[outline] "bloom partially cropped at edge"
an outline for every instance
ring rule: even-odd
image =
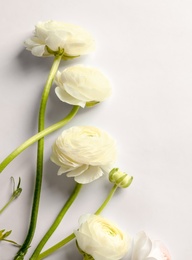
[[[62,72],[58,71],[55,78],[55,82],[57,86],[55,90],[56,94],[60,100],[69,104],[74,105],[78,105],[84,108],[88,104],[93,103],[97,103],[103,101],[110,96],[111,92],[111,86],[109,81],[101,71],[95,68],[88,67],[81,65],[77,65],[66,68]]]
[[[61,135],[56,140],[52,147],[52,151],[51,160],[60,167],[58,174],[66,173],[67,177],[74,177],[75,181],[83,184],[91,182],[101,177],[104,173],[108,173],[112,169],[116,159],[116,145],[114,140],[108,134],[108,133],[95,127],[89,126],[76,126],[63,131]]]
[[[87,31],[80,27],[76,25],[55,21],[51,21],[39,22],[35,27],[34,36],[26,40],[24,44],[27,50],[31,51],[33,55],[41,57],[42,56],[52,56],[59,52],[63,50],[65,56],[76,56],[83,55],[87,54],[91,52],[95,49],[95,43],[91,35]]]
[[[141,231],[143,232],[138,233],[135,239],[134,240],[132,257],[131,260],[171,260],[171,257],[166,247],[159,241],[151,241],[151,239],[147,236],[145,232]]]
[[[115,224],[104,218],[98,215],[91,215],[88,214],[81,217],[79,221],[80,225],[79,230],[74,232],[76,237],[78,246],[80,250],[87,254],[92,256],[96,260],[116,260],[120,259],[126,255],[129,250],[131,246],[131,238],[122,232]]]

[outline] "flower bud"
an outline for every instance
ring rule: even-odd
[[[132,183],[133,177],[125,173],[120,171],[119,168],[114,168],[110,171],[109,176],[110,183],[111,182],[115,184],[119,187],[124,188],[126,188]]]

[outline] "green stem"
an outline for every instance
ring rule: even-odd
[[[30,259],[30,260],[34,260],[38,259],[38,257],[42,249],[46,243],[58,226],[62,220],[64,216],[72,204],[79,193],[82,187],[82,184],[77,183],[75,188],[73,192],[61,210],[53,223],[47,232],[42,239],[33,253]],[[69,242],[73,236],[72,234],[71,236],[65,239],[67,242],[65,242],[65,243]]]
[[[48,256],[57,250],[62,247],[66,244],[68,243],[75,238],[75,234],[73,233],[71,234],[67,237],[55,245],[45,251],[38,256],[37,260],[40,260]]]
[[[16,198],[12,195],[8,202],[6,203],[0,211],[0,214],[2,214],[5,209],[10,205],[8,204],[12,204],[10,203]]]
[[[97,211],[93,214],[98,215],[102,212],[109,202],[113,196],[118,187],[116,184],[115,184],[110,191],[107,197],[102,204],[97,210]]]
[[[22,260],[27,252],[33,238],[35,232],[38,214],[38,213],[40,198],[42,180],[43,170],[43,162],[44,142],[44,138],[42,138],[38,141],[37,154],[37,158],[36,179],[34,192],[33,203],[32,208],[30,225],[28,231],[28,233],[24,242],[20,249],[17,253],[14,259],[15,260]],[[62,56],[63,55],[58,55],[57,57],[56,55],[52,66],[46,83],[44,89],[41,100],[39,112],[38,127],[38,132],[40,132],[45,129],[44,128],[44,124],[45,112],[48,98],[49,94],[54,78],[59,66]]]
[[[34,258],[33,260],[40,260],[48,256],[56,251],[60,248],[62,247],[75,238],[75,234],[73,233],[67,237],[56,244],[40,254],[36,259]],[[95,213],[97,215],[101,213],[107,205],[112,198],[116,191],[118,187],[117,185],[114,185],[110,191],[108,195],[104,201],[101,205],[97,210]],[[29,259],[31,260],[33,259]]]
[[[10,162],[22,152],[31,145],[40,139],[57,130],[68,123],[71,119],[75,116],[79,109],[79,106],[74,106],[73,108],[67,116],[58,122],[45,129],[40,132],[39,132],[30,138],[18,147],[10,154],[4,159],[0,165],[0,174]]]

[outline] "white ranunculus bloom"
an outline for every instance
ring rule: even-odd
[[[91,35],[86,31],[82,28],[78,26],[61,22],[53,21],[48,21],[44,22],[39,22],[35,27],[34,36],[26,40],[24,44],[27,50],[31,51],[33,55],[38,56],[51,56],[55,54],[53,53],[64,49],[64,55],[69,56],[77,56],[87,54],[95,49],[95,44],[93,39]]]
[[[55,78],[55,82],[57,86],[55,90],[56,94],[60,100],[69,104],[76,105],[83,107],[90,103],[95,103],[100,102],[104,100],[111,95],[111,86],[109,81],[98,69],[84,66],[82,65],[77,65],[66,68],[62,72],[58,71]]]
[[[149,237],[144,233],[146,232],[142,232],[138,233],[134,241],[133,247],[132,260],[171,260],[171,257],[168,251],[164,245],[159,241],[151,241]]]
[[[100,177],[106,172],[108,172],[111,170],[116,159],[116,146],[114,141],[106,132],[99,129],[95,127],[87,126],[78,126],[76,127],[72,127],[62,132],[53,145],[52,150],[51,160],[60,167],[58,174],[67,173],[67,177],[74,177],[76,182],[84,184],[91,182]]]
[[[78,246],[81,250],[87,254],[92,256],[96,260],[116,260],[120,259],[125,256],[131,247],[131,238],[123,233],[116,225],[108,220],[98,215],[90,215],[88,214],[81,217],[79,223],[80,221],[80,226],[78,230],[74,232],[77,240]]]

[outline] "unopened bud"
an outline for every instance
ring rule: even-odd
[[[121,172],[118,168],[114,168],[110,171],[109,176],[110,183],[111,182],[115,184],[119,187],[123,188],[127,188],[132,183],[133,177],[123,172]]]

